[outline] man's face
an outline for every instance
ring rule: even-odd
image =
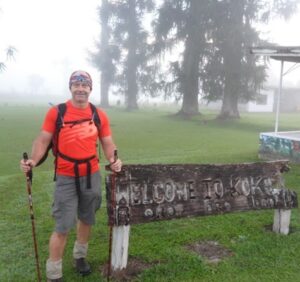
[[[88,102],[88,99],[91,92],[91,89],[88,83],[78,81],[71,84],[71,88],[70,89],[72,94],[72,98],[75,103],[83,104]]]

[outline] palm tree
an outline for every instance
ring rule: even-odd
[[[15,47],[11,46],[9,46],[5,51],[6,55],[6,59],[4,61],[0,61],[0,72],[1,72],[5,71],[7,67],[6,66],[6,62],[11,60],[15,58],[14,56],[17,51]]]

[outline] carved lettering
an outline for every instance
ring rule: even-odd
[[[213,211],[212,204],[211,206],[211,201],[207,199],[205,200],[204,201],[204,208],[205,212],[209,214],[210,213]]]
[[[181,216],[183,214],[184,208],[182,204],[177,204],[179,205],[175,205],[175,208],[176,216]]]
[[[187,201],[190,199],[196,199],[195,190],[195,185],[194,181],[189,181],[186,183],[176,183],[170,180],[164,183],[162,182],[155,182],[150,188],[145,181],[143,184],[130,183],[130,204],[135,206],[138,205],[146,205],[154,203],[157,204],[163,204],[165,201],[170,203],[176,200],[183,201]],[[216,187],[217,191],[221,191],[218,182]]]
[[[273,163],[262,163],[235,165],[169,165],[145,165],[124,166],[121,173],[116,175],[115,182],[116,186],[115,195],[110,194],[112,190],[109,186],[114,182],[109,178],[107,184],[108,201],[114,197],[116,202],[108,203],[107,209],[110,217],[109,221],[118,225],[131,224],[178,217],[217,214],[235,211],[242,211],[254,209],[288,209],[297,207],[298,203],[296,193],[284,188],[277,188],[283,186],[278,181],[281,171],[281,160]]]
[[[167,202],[172,202],[174,199],[176,194],[175,193],[175,186],[172,181],[165,183],[165,198]]]
[[[170,206],[166,208],[166,213],[168,217],[173,217],[171,216],[175,215],[175,211],[174,207]]]
[[[225,202],[224,205],[226,211],[230,211],[231,210],[231,206],[229,202]]]
[[[206,199],[210,199],[212,198],[211,191],[211,179],[204,179],[202,182],[204,186],[204,198]]]
[[[160,204],[164,202],[164,194],[163,187],[162,183],[157,183],[153,185],[153,201],[158,204]]]
[[[248,178],[244,177],[246,178],[242,178],[241,181],[241,189],[242,195],[247,196],[251,193],[251,189]]]
[[[194,181],[188,181],[187,185],[189,192],[189,198],[191,199],[195,199],[196,197],[194,193],[195,193],[194,183],[195,185]]]
[[[182,200],[187,201],[188,199],[188,195],[187,186],[179,183],[177,183],[176,188],[176,192],[178,200]]]
[[[250,182],[252,187],[258,188],[263,179],[263,177],[255,177],[257,178],[253,177],[250,177]]]
[[[148,189],[146,188],[148,188],[146,183],[144,183],[141,188],[142,190],[142,200],[143,204],[151,204],[152,202],[152,200],[148,199],[148,194],[147,196]]]
[[[233,178],[231,175],[230,179],[231,193],[233,196],[237,196],[240,195],[238,188],[239,183],[240,179],[241,178]]]
[[[222,181],[220,179],[216,179],[215,181],[214,179],[213,185],[215,193],[216,194],[218,198],[222,198],[224,194],[224,189]]]
[[[152,209],[148,208],[150,209],[146,209],[144,213],[145,216],[148,217],[152,217],[153,216],[153,212]]]
[[[209,214],[215,212],[227,212],[231,211],[231,205],[229,202],[225,201],[226,202],[220,201],[215,201],[206,199],[205,201],[204,199],[204,209],[207,214]]]
[[[163,210],[161,206],[157,206],[155,213],[157,219],[158,218],[162,218],[163,216]]]
[[[130,186],[130,194],[131,204],[134,205],[140,205],[141,203],[141,191],[138,186],[139,185],[137,185],[133,183],[131,183]]]
[[[269,198],[268,201],[268,206],[270,207],[274,207],[274,200],[271,198]]]

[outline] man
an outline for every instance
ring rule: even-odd
[[[101,200],[101,181],[96,146],[99,137],[106,160],[110,162],[111,169],[117,172],[121,170],[122,162],[113,155],[116,148],[112,138],[108,118],[103,111],[96,109],[101,124],[96,124],[93,119],[94,115],[92,106],[89,102],[89,97],[92,90],[92,78],[86,71],[76,71],[71,74],[69,82],[69,88],[73,98],[65,103],[65,112],[62,118],[59,113],[60,109],[58,106],[51,108],[46,115],[41,131],[33,143],[31,157],[27,161],[21,160],[21,169],[26,173],[36,166],[43,157],[48,148],[50,142],[55,143],[57,148],[55,166],[56,181],[52,211],[56,225],[49,242],[49,257],[46,264],[46,273],[48,281],[62,281],[62,259],[68,233],[77,221],[77,235],[73,250],[74,264],[77,271],[82,275],[88,275],[91,271],[90,267],[86,260],[91,226],[95,224],[95,212],[100,208]],[[61,120],[62,127],[57,134],[56,128],[58,116]]]

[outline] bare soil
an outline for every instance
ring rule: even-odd
[[[150,268],[155,263],[147,263],[137,258],[129,258],[128,261],[126,269],[124,269],[120,271],[116,271],[112,273],[111,272],[110,281],[115,281],[122,282],[131,281],[135,278],[146,269]],[[101,266],[100,270],[103,276],[107,277],[108,268],[108,264]]]
[[[219,244],[218,242],[214,241],[206,241],[204,242],[199,242],[192,244],[188,245],[186,248],[190,251],[194,252],[205,259],[207,262],[216,264],[217,263],[218,263],[223,259],[227,257],[232,256],[234,253],[230,250],[220,245]]]
[[[195,253],[204,258],[207,262],[215,264],[220,262],[221,260],[234,254],[232,251],[220,245],[215,241],[207,241],[203,242],[199,242],[188,245],[186,249]],[[140,259],[136,258],[129,258],[126,269],[119,271],[111,272],[109,281],[123,282],[132,281],[140,274],[145,270],[153,266],[157,262],[147,263]],[[108,268],[108,264],[100,266],[100,271],[104,277],[107,277]]]

